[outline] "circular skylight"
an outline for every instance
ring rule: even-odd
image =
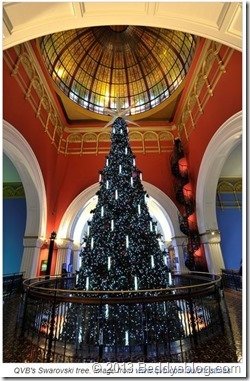
[[[195,48],[196,42],[195,36],[183,32],[151,27],[119,25],[115,26],[99,26],[60,32],[43,37],[41,41],[41,52],[48,70],[54,81],[59,87],[70,99],[86,109],[103,115],[106,108],[116,109],[118,100],[122,108],[130,108],[129,113],[133,115],[152,109],[171,96],[185,78],[191,63]]]

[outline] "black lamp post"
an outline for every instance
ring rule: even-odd
[[[53,231],[51,234],[50,238],[49,249],[47,264],[46,274],[45,274],[46,276],[50,275],[52,260],[54,247],[54,243],[57,233]]]

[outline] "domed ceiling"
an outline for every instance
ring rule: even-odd
[[[132,115],[139,114],[152,109],[171,96],[184,80],[193,58],[196,44],[196,37],[186,33],[159,28],[136,26],[101,26],[65,31],[49,35],[42,38],[40,45],[43,58],[51,76],[54,81],[67,97],[85,109],[100,114],[105,114],[105,108],[116,109],[118,100],[122,108],[130,108],[129,113]]]

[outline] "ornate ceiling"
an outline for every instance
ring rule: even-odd
[[[145,29],[149,29],[153,26],[161,30],[173,30],[213,40],[239,50],[242,50],[242,12],[244,8],[241,2],[230,3],[226,2],[190,2],[186,3],[170,2],[149,3],[145,2],[109,2],[100,3],[90,2],[42,3],[20,3],[6,2],[3,6],[3,49],[46,35],[53,36],[65,30],[68,34],[73,31],[90,30],[96,28],[107,29],[114,34],[120,35],[137,25],[143,24]],[[137,109],[131,110],[132,120],[146,120],[154,122],[165,121],[172,123],[176,119],[176,112],[181,93],[187,81],[182,81],[174,92],[163,102],[160,94],[154,98],[152,103],[149,96],[151,88],[148,83],[144,84],[146,88],[145,96],[150,100],[142,105],[137,104]],[[83,123],[98,119],[104,121],[110,120],[107,116],[89,111],[68,97],[53,81],[49,81],[49,86],[55,89],[64,114],[67,118],[68,123]],[[89,108],[100,107],[88,97]],[[141,112],[141,107],[154,107],[147,111]],[[109,106],[113,107],[110,94]],[[139,96],[140,92],[135,92],[135,97]],[[151,104],[161,102],[156,106]],[[106,100],[104,95],[104,106]],[[91,82],[91,73],[89,78]],[[125,73],[129,70],[125,69]]]
[[[103,26],[70,30],[49,35],[42,38],[40,42],[41,52],[51,77],[56,84],[68,98],[85,109],[100,114],[105,114],[105,108],[116,109],[118,100],[123,108],[128,108],[131,115],[140,114],[152,109],[173,95],[184,80],[192,61],[196,45],[196,38],[190,34],[161,28],[122,25],[118,26]]]

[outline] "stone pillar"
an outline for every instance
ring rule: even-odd
[[[38,265],[41,246],[45,243],[45,242],[37,237],[24,237],[23,240],[24,249],[22,259],[20,270],[20,271],[24,273],[24,278],[32,278],[37,276],[37,271]]]
[[[220,232],[217,230],[208,230],[200,235],[201,239],[202,244],[203,242],[205,253],[208,269],[209,272],[215,274],[219,274],[221,273],[221,269],[225,268],[224,262],[222,254],[220,242],[221,242]]]
[[[183,235],[184,236],[178,236],[172,237],[172,244],[175,250],[175,256],[177,257],[178,263],[176,263],[176,265],[177,271],[181,272],[185,272],[189,271],[185,265],[185,262],[183,250],[183,244],[187,242],[187,237]]]
[[[57,249],[58,247],[57,254],[55,270],[55,275],[61,275],[62,271],[62,264],[65,263],[66,263],[68,270],[68,265],[70,264],[72,248],[73,247],[73,243],[71,239],[63,239],[62,242],[58,243],[57,244]]]

